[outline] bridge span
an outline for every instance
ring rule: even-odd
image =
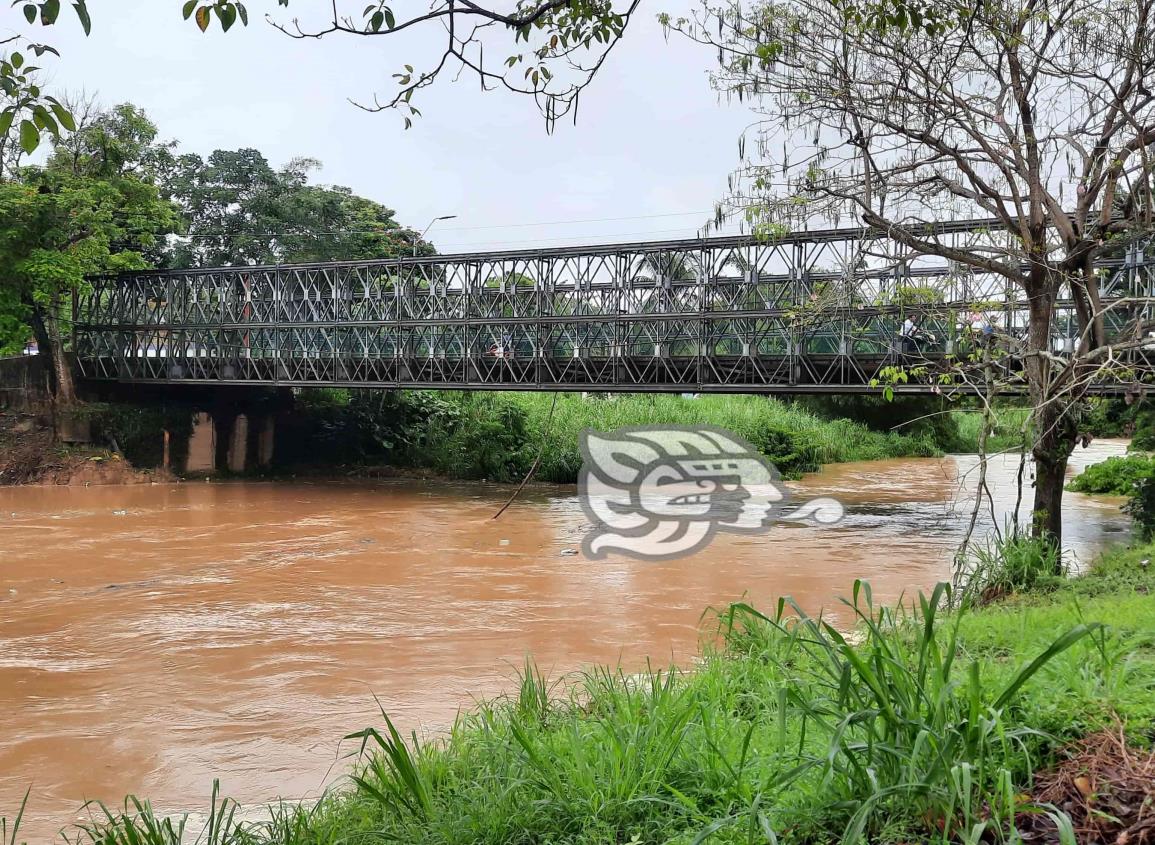
[[[969,316],[977,310],[1009,347],[1027,331],[1027,308],[1021,293],[1006,278],[903,252],[894,242],[856,228],[803,232],[772,239],[743,236],[303,265],[247,266],[132,273],[97,278],[74,300],[74,346],[84,378],[138,383],[569,391],[739,392],[777,394],[871,392],[888,367],[943,366],[974,348]],[[1118,334],[1150,316],[1155,257],[1134,248],[1099,265],[1109,333]],[[928,235],[958,245],[998,241],[982,220],[928,227]],[[1074,308],[1063,298],[1056,307],[1053,351],[1069,351],[1075,342]],[[901,349],[900,326],[913,313],[929,336],[914,351]],[[904,393],[936,390],[931,376],[894,387]],[[1123,392],[1126,384],[1099,384],[1100,392]]]

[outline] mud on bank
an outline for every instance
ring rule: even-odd
[[[68,445],[57,439],[51,419],[42,414],[26,412],[0,412],[0,486],[25,485],[48,485],[79,486],[146,483],[173,480],[171,474],[160,470],[142,470],[134,467],[120,455],[110,450],[92,446]]]

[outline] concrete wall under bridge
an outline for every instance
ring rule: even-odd
[[[51,399],[49,375],[44,360],[39,356],[22,355],[18,356],[0,358],[0,411],[19,412],[39,412],[47,406]]]

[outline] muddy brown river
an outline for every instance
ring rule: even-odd
[[[858,576],[870,580],[878,597],[889,599],[949,577],[951,555],[962,533],[976,458],[965,457],[833,465],[794,486],[800,496],[834,495],[848,507],[848,517],[836,527],[778,526],[762,536],[723,535],[694,557],[658,563],[613,558],[593,563],[575,553],[587,524],[571,488],[528,491],[498,522],[490,519],[509,492],[508,488],[411,481],[360,483],[192,483],[124,487],[0,489],[0,811],[10,817],[31,785],[24,834],[37,843],[74,820],[86,798],[117,802],[129,792],[149,797],[162,812],[204,808],[215,776],[226,793],[248,804],[315,796],[347,768],[340,736],[378,721],[374,693],[399,724],[434,734],[474,699],[504,690],[528,652],[553,676],[596,662],[620,662],[630,671],[647,660],[687,662],[696,650],[702,611],[747,595],[757,603],[788,593],[813,612],[834,602]],[[1082,560],[1129,530],[1117,502],[1069,495],[1065,538],[1071,554]],[[1016,457],[991,468],[1001,519],[1013,504]],[[1104,441],[1075,454],[1079,467],[1124,451],[1121,442]]]

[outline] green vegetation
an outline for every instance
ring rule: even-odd
[[[1155,476],[1155,457],[1144,455],[1112,456],[1099,463],[1088,466],[1066,486],[1068,490],[1091,494],[1130,495],[1134,493],[1136,484],[1142,479]]]
[[[274,168],[260,151],[254,149],[216,150],[205,159],[194,153],[177,154],[171,144],[156,145],[157,183],[179,210],[183,236],[173,242],[160,258],[165,266],[176,268],[247,264],[290,263],[396,257],[410,254],[416,244],[422,256],[435,252],[415,231],[402,227],[384,205],[356,195],[347,187],[309,184],[309,177],[322,166],[316,159],[296,158],[280,169]]]
[[[84,406],[84,413],[89,417],[93,436],[98,443],[104,443],[122,454],[129,463],[136,467],[160,467],[163,461],[163,432],[168,431],[171,437],[170,459],[173,466],[183,466],[187,452],[188,440],[193,428],[194,409],[189,405],[157,403],[92,403]]]
[[[3,130],[4,99],[0,96],[0,355],[18,354],[32,338],[52,361],[57,398],[68,404],[74,400],[70,371],[63,353],[70,340],[70,323],[57,317],[68,310],[72,292],[83,289],[87,275],[145,268],[382,258],[435,251],[414,230],[400,226],[389,209],[344,187],[309,184],[309,179],[321,163],[301,157],[276,170],[257,149],[218,150],[206,157],[180,152],[175,143],[160,140],[158,129],[141,110],[127,103],[105,110],[86,105],[72,133],[47,133],[55,139],[44,165],[30,165]]]
[[[1088,427],[1097,434],[1105,436],[1121,436],[1129,434],[1133,437],[1128,450],[1133,453],[1124,457],[1114,456],[1088,467],[1068,484],[1066,489],[1082,493],[1127,496],[1128,500],[1122,509],[1131,516],[1142,538],[1149,540],[1155,536],[1155,456],[1149,453],[1155,446],[1155,411],[1146,400],[1129,404],[1117,399],[1093,401],[1087,419]]]
[[[1062,585],[1066,568],[1061,556],[1053,544],[1026,534],[1019,527],[1007,526],[1000,537],[988,537],[985,543],[972,547],[960,562],[960,569],[955,580],[959,584],[958,599],[962,605],[985,605],[1017,594],[1056,588]]]
[[[1003,452],[1018,453],[1022,448],[1024,438],[1023,429],[1028,423],[1031,413],[1030,408],[1010,407],[997,407],[994,413],[992,429],[987,442],[987,454]],[[977,409],[956,412],[957,426],[957,447],[950,450],[961,453],[974,453],[978,451],[980,435],[983,422],[982,412]],[[1028,430],[1028,443],[1030,435]]]
[[[70,366],[63,356],[66,331],[58,318],[71,293],[82,287],[88,274],[143,268],[177,220],[170,204],[161,197],[157,186],[136,165],[157,130],[141,113],[128,106],[93,119],[55,147],[44,166],[17,167],[10,160],[0,172],[0,326],[0,346],[11,352],[33,336],[51,359],[57,397],[68,404],[74,397]]]
[[[511,481],[524,477],[540,449],[542,456],[536,479],[566,484],[576,481],[581,462],[577,447],[579,431],[586,428],[607,431],[620,427],[656,424],[712,424],[727,428],[760,448],[786,476],[795,477],[828,463],[939,454],[940,448],[928,430],[915,435],[876,431],[846,419],[826,419],[798,404],[753,396],[702,396],[693,399],[667,395],[623,394],[583,398],[578,394],[559,394],[555,400],[551,394],[533,393],[518,394],[344,391],[313,391],[301,394],[299,412],[279,458],[290,466],[304,461],[343,464],[387,463],[397,466],[431,469],[454,478]]]
[[[1155,451],[1155,409],[1150,402],[1143,399],[1129,403],[1121,398],[1094,398],[1088,401],[1089,409],[1083,421],[1084,428],[1098,437],[1132,437],[1130,449],[1140,451]]]
[[[741,603],[713,615],[720,635],[693,671],[593,669],[554,683],[527,664],[518,690],[460,717],[447,736],[427,744],[401,734],[386,716],[381,727],[351,734],[364,753],[354,776],[313,806],[275,806],[268,821],[240,823],[233,804],[214,795],[207,842],[223,845],[364,842],[513,844],[520,843],[789,843],[1012,842],[1017,828],[1050,825],[1051,836],[1071,826],[1061,807],[1037,804],[1032,789],[1067,743],[1116,725],[1138,744],[1155,740],[1155,573],[1147,564],[1155,547],[1145,546],[1107,554],[1088,573],[1045,592],[1027,592],[986,608],[943,612],[951,597],[947,586],[900,608],[878,607],[867,585],[856,583],[847,605],[858,625],[852,638],[783,599],[767,614]],[[94,808],[94,821],[71,831],[71,841],[88,845],[176,845],[184,823],[158,819],[148,804],[130,798],[123,810]]]
[[[1124,504],[1123,509],[1132,519],[1139,531],[1141,537],[1148,541],[1155,537],[1155,476],[1148,476],[1138,480],[1128,501]]]
[[[1146,454],[1132,454],[1127,456],[1113,456],[1100,463],[1089,466],[1068,484],[1067,489],[1077,492],[1126,496],[1128,500],[1123,506],[1123,510],[1132,518],[1142,537],[1148,540],[1155,536],[1155,456]]]
[[[575,479],[581,462],[576,450],[577,434],[586,427],[606,431],[625,426],[669,424],[678,425],[710,424],[724,427],[749,441],[772,460],[782,473],[792,478],[817,469],[823,464],[911,456],[931,456],[939,453],[939,447],[928,435],[914,436],[874,431],[861,423],[842,418],[826,419],[796,404],[757,396],[701,396],[691,399],[667,395],[616,395],[587,401],[574,394],[559,395],[540,475],[543,480],[562,481]],[[528,415],[532,432],[542,431],[553,399],[546,394],[522,394],[512,398]]]

